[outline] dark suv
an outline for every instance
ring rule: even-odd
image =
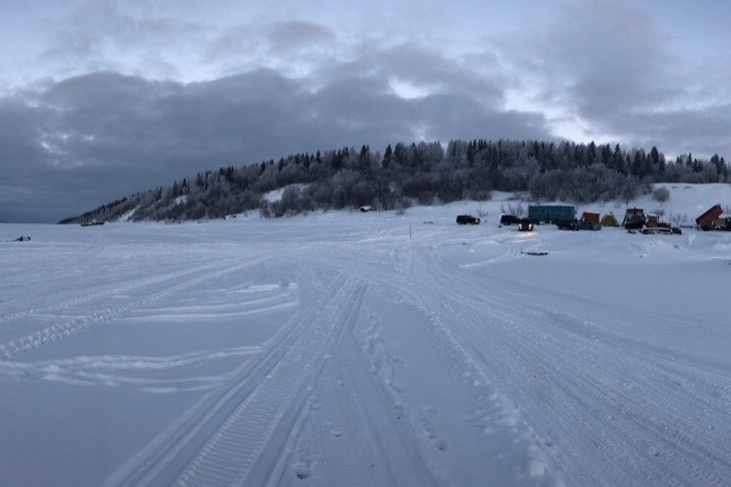
[[[520,219],[518,223],[518,230],[521,231],[533,231],[534,227],[534,221],[531,219],[526,219]]]
[[[500,220],[500,224],[503,225],[509,225],[516,224],[520,223],[521,219],[519,217],[512,215],[502,215]]]
[[[469,224],[476,225],[480,223],[480,219],[472,216],[470,215],[458,215],[456,219],[456,223],[463,225]]]

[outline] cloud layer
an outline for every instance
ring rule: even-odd
[[[394,23],[381,25],[371,36],[303,15],[216,24],[199,22],[168,12],[126,11],[115,2],[94,1],[65,12],[50,29],[50,38],[35,58],[50,74],[27,84],[5,81],[7,88],[0,97],[0,221],[56,221],[127,195],[222,166],[254,163],[295,153],[369,144],[376,151],[390,143],[426,140],[572,137],[648,148],[654,145],[667,153],[731,154],[731,135],[725,84],[720,82],[731,63],[715,58],[685,60],[673,48],[672,36],[647,12],[613,1],[577,2],[552,12],[545,22],[524,31],[480,31],[469,46],[459,45],[440,31],[430,36],[400,34]],[[699,77],[701,64],[713,74]],[[414,22],[427,13],[416,11]]]

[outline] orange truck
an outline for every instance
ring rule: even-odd
[[[700,216],[696,220],[697,228],[705,231],[714,229],[713,224],[714,220],[718,219],[723,212],[723,210],[720,204],[716,204],[705,212]]]

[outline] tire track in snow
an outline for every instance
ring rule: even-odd
[[[372,361],[367,349],[359,343],[355,335],[356,315],[346,320],[347,326],[343,329],[319,382],[315,386],[309,409],[304,412],[303,425],[290,440],[293,472],[269,485],[297,485],[306,479],[310,485],[438,485],[428,461],[422,456],[424,444],[414,443],[418,436],[409,418],[403,413],[401,404],[379,375],[379,369]]]
[[[413,248],[390,250],[384,258],[390,260],[392,272],[385,276],[372,262],[362,263],[347,252],[337,256],[349,262],[343,266],[350,269],[382,290],[393,290],[385,293],[393,296],[397,303],[406,303],[422,312],[427,319],[424,330],[433,332],[437,343],[437,352],[450,357],[455,366],[455,377],[472,388],[478,404],[478,408],[500,417],[491,420],[490,426],[500,430],[501,441],[510,441],[510,450],[525,449],[524,464],[519,457],[492,464],[493,478],[506,478],[523,477],[516,481],[523,485],[548,485],[555,480],[560,485],[561,475],[544,476],[544,455],[531,442],[530,433],[520,422],[518,410],[511,404],[497,387],[498,386],[475,365],[484,353],[458,330],[450,326],[451,322],[460,320],[464,314],[470,319],[485,312],[471,305],[465,308],[459,298],[463,285],[458,282],[444,282],[446,276],[431,273],[422,253],[414,252]],[[437,465],[440,461],[428,451],[433,447],[446,450],[449,446],[444,440],[445,436],[417,409],[407,408],[405,417],[411,426],[412,439],[422,444],[421,453],[429,465]],[[456,304],[452,299],[452,295],[457,298]],[[450,304],[445,309],[444,303]]]
[[[301,312],[281,328],[265,347],[261,360],[248,362],[235,371],[225,385],[205,397],[108,479],[107,485],[244,485],[261,485],[276,471],[275,466],[282,463],[282,439],[286,439],[294,425],[298,424],[309,393],[307,386],[317,379],[345,321],[357,318],[365,288],[342,275],[338,275],[318,302],[307,307],[301,302]]]
[[[564,323],[565,318],[540,308],[534,309],[500,298],[500,291],[480,289],[477,282],[443,268],[434,268],[435,276],[448,281],[440,293],[447,309],[438,320],[455,331],[452,335],[473,358],[471,362],[478,366],[490,377],[490,370],[509,369],[511,374],[503,377],[492,375],[491,380],[516,402],[516,408],[529,423],[538,441],[557,446],[558,458],[577,484],[608,485],[668,485],[681,484],[726,485],[731,477],[731,435],[728,421],[711,429],[697,426],[697,414],[708,411],[711,418],[730,417],[731,379],[706,368],[691,367],[659,355],[648,354],[645,349],[633,350],[630,343],[613,343],[578,334]],[[668,379],[683,378],[686,388],[667,387]],[[572,458],[594,458],[595,465],[577,465]],[[694,393],[699,388],[712,391],[717,400],[709,401],[709,395]],[[534,396],[536,389],[546,394],[545,400],[537,402]],[[499,353],[499,359],[486,355],[489,350]],[[596,451],[596,455],[587,455],[587,447]],[[611,479],[607,478],[606,465],[610,465]],[[604,361],[596,364],[597,356]]]
[[[692,366],[647,349],[643,343],[640,349],[632,342],[613,335],[603,336],[601,340],[576,334],[566,323],[574,318],[568,315],[538,308],[534,310],[511,310],[527,324],[513,338],[523,338],[520,347],[525,351],[534,350],[534,357],[552,357],[542,362],[533,361],[534,366],[544,362],[546,374],[553,374],[573,383],[574,400],[584,405],[583,410],[611,409],[605,418],[594,416],[594,423],[606,426],[604,433],[614,432],[614,438],[608,438],[600,447],[618,471],[627,471],[626,461],[637,465],[650,458],[649,464],[635,469],[636,479],[627,478],[628,485],[640,478],[650,483],[676,482],[680,479],[703,479],[703,484],[714,485],[730,475],[727,458],[731,458],[731,426],[728,422],[712,425],[704,417],[729,417],[731,410],[728,405],[731,398],[731,382],[725,374],[710,367]],[[544,330],[540,345],[529,337],[531,323],[539,323]],[[569,366],[573,363],[585,365],[588,381]],[[567,365],[552,373],[562,356]],[[603,359],[601,364],[592,363],[588,353]],[[628,458],[627,450],[635,450],[635,459]],[[647,472],[655,472],[655,476],[649,476]],[[586,428],[590,435],[591,425]]]
[[[87,289],[70,291],[54,295],[55,302],[30,308],[22,301],[23,311],[0,315],[0,325],[9,321],[18,320],[55,311],[73,308],[82,304],[112,296],[140,290],[173,280],[178,280],[193,275],[207,275],[221,268],[209,264],[194,268],[165,274],[161,276],[148,277],[125,282],[121,284],[114,284],[99,286],[91,290]]]
[[[107,322],[122,314],[167,297],[179,291],[218,277],[250,267],[251,263],[232,266],[228,265],[224,268],[208,267],[208,271],[200,275],[200,269],[182,274],[187,276],[197,274],[194,278],[186,280],[120,306],[98,310],[91,313],[62,322],[13,340],[0,344],[0,358],[8,360],[19,355],[65,338],[73,336],[90,328]],[[157,279],[145,279],[132,284],[131,289],[146,288],[161,283],[177,280],[180,276],[176,274]],[[111,293],[113,291],[106,291],[104,295]],[[118,293],[121,288],[114,288]],[[129,288],[123,285],[122,289]]]
[[[186,367],[220,359],[256,355],[261,353],[262,349],[258,346],[242,346],[231,348],[196,352],[167,357],[154,357],[115,355],[87,356],[58,360],[44,360],[33,362],[22,362],[0,361],[0,376],[6,376],[17,380],[24,379],[49,380],[79,386],[107,385],[115,387],[124,386],[136,388],[145,392],[160,393],[172,393],[184,391],[194,391],[211,390],[225,381],[225,376],[198,376],[175,379],[167,378],[136,377],[128,375],[132,372],[165,372],[171,369]]]
[[[639,342],[615,333],[596,334],[572,316],[555,308],[569,310],[577,305],[571,297],[545,290],[527,307],[524,288],[505,280],[484,280],[441,260],[432,249],[415,252],[416,258],[401,259],[387,279],[363,266],[358,271],[378,286],[393,288],[402,300],[420,308],[429,317],[442,352],[449,355],[462,372],[465,382],[473,385],[480,403],[473,422],[494,436],[494,429],[512,431],[509,436],[527,446],[524,483],[566,482],[575,485],[731,485],[731,380],[723,370],[703,360],[673,358],[676,354],[656,344]],[[612,316],[640,323],[664,316],[612,309]],[[604,312],[605,305],[582,302],[582,313]],[[350,256],[344,254],[342,258],[357,268]]]
[[[318,381],[326,361],[340,344],[344,332],[358,317],[366,289],[362,283],[349,283],[338,293],[336,307],[340,308],[334,320],[329,319],[330,313],[316,319],[300,337],[288,353],[267,376],[264,382],[249,395],[205,446],[197,457],[179,477],[175,485],[263,485],[274,480],[271,476],[277,464],[282,464],[279,458],[292,440],[280,441],[289,433],[298,429],[292,425],[299,424],[309,396],[308,386]]]

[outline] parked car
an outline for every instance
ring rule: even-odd
[[[531,219],[526,219],[528,218],[524,219],[520,219],[519,223],[518,224],[518,230],[521,231],[533,231],[534,227],[534,221]]]
[[[579,231],[580,230],[590,230],[594,231],[602,229],[600,224],[585,220],[581,220],[577,222]]]
[[[513,215],[502,215],[500,220],[500,224],[502,225],[506,225],[519,224],[521,220],[522,219],[518,217]]]
[[[458,215],[456,219],[456,223],[463,225],[469,224],[476,225],[480,223],[480,219],[472,216],[473,215]]]
[[[579,224],[577,220],[573,219],[569,219],[565,220],[557,220],[555,223],[559,230],[579,230]]]

